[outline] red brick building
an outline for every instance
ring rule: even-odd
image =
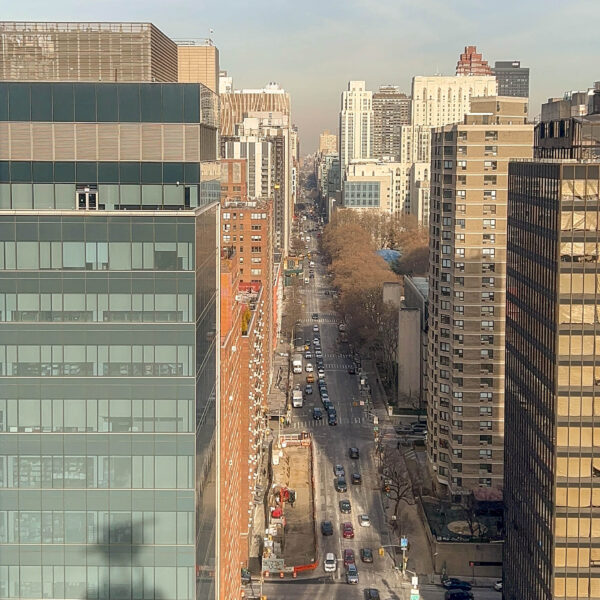
[[[482,59],[482,54],[477,52],[476,46],[466,46],[464,52],[460,54],[456,69],[456,75],[493,75],[492,70],[487,61]]]

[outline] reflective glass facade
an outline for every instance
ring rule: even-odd
[[[3,248],[0,275],[0,598],[196,598],[210,598],[214,588],[212,577],[196,577],[196,563],[204,574],[214,570],[215,508],[212,468],[215,424],[216,208],[159,215],[87,212],[0,214],[0,229]]]

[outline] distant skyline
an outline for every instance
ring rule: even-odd
[[[455,0],[451,3],[435,0],[422,0],[419,4],[408,0],[330,0],[326,2],[307,0],[301,4],[282,0],[254,0],[251,5],[240,0],[186,2],[182,0],[133,0],[127,3],[115,0],[104,0],[83,4],[76,0],[56,0],[52,3],[35,0],[24,0],[3,6],[1,19],[37,21],[150,21],[172,39],[186,39],[211,37],[219,49],[221,67],[232,76],[236,88],[259,88],[274,80],[291,93],[293,121],[299,126],[301,155],[316,151],[319,131],[326,129],[337,132],[340,97],[349,80],[365,80],[368,89],[376,90],[382,84],[392,84],[409,94],[412,76],[440,74],[453,75],[458,57],[466,45],[475,45],[490,65],[499,60],[520,60],[522,65],[530,68],[530,116],[540,114],[541,103],[568,90],[586,89],[600,78],[597,62],[598,51],[596,30],[600,11],[596,0],[573,0],[567,3],[550,0],[506,1],[499,5],[467,0]],[[577,27],[561,26],[576,21]]]

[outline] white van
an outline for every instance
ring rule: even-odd
[[[335,572],[337,568],[337,562],[336,557],[334,553],[327,553],[325,557],[324,563],[324,568],[325,572]]]

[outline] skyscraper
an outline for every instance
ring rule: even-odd
[[[432,127],[438,127],[448,124],[462,122],[465,114],[470,111],[470,101],[472,97],[497,96],[497,85],[496,78],[490,75],[458,75],[456,76],[432,76],[428,77],[420,76],[414,77],[412,83],[412,111],[411,124],[416,125],[424,125]]]
[[[16,81],[0,83],[0,468],[1,507],[0,596],[95,598],[214,598],[218,596],[219,545],[216,452],[218,440],[217,274],[219,171],[216,160],[217,97],[201,84],[113,82]],[[65,66],[81,64],[80,79],[102,71],[99,53],[106,30],[115,48],[127,48],[120,57],[119,72],[141,80],[154,70],[145,61],[147,41],[132,48],[131,24],[101,24],[101,34],[72,23],[75,49],[42,65],[20,56],[28,79],[63,78]],[[55,40],[52,24],[26,25],[39,33],[26,35],[33,49]],[[2,64],[16,64],[11,44],[3,45]],[[99,44],[76,59],[85,38]],[[154,26],[141,27],[151,38]]]
[[[487,61],[482,59],[482,54],[477,52],[476,46],[466,46],[463,53],[460,54],[456,69],[456,75],[492,75],[492,70]]]
[[[325,130],[320,133],[319,140],[319,152],[323,154],[337,154],[337,137],[335,133],[331,133],[329,130]]]
[[[373,93],[373,146],[372,155],[376,158],[389,157],[393,160],[400,160],[401,128],[410,123],[410,110],[411,100],[395,86],[381,86],[378,92]]]
[[[351,160],[368,158],[372,157],[373,126],[372,92],[365,89],[365,81],[349,81],[348,90],[342,92],[341,109],[339,116],[339,148],[341,169],[344,170]]]
[[[454,494],[483,487],[493,488],[493,495],[500,499],[503,478],[504,394],[504,318],[507,180],[509,159],[517,157],[529,158],[532,154],[533,127],[526,124],[526,101],[514,98],[489,97],[472,100],[472,114],[465,117],[464,124],[449,125],[434,130],[432,135],[429,298],[429,335],[427,389],[428,417],[428,456],[436,483]]]
[[[600,550],[595,543],[600,525],[600,491],[596,482],[600,471],[597,389],[600,379],[596,341],[599,321],[600,288],[598,207],[600,200],[600,164],[597,160],[551,158],[551,146],[561,158],[569,137],[546,139],[536,131],[536,139],[544,142],[544,159],[510,163],[509,176],[507,271],[505,463],[505,495],[504,597],[508,600],[573,598],[588,599],[600,597],[600,579],[596,576]],[[595,126],[597,114],[582,118]],[[556,131],[568,129],[569,118]]]
[[[529,67],[521,67],[520,61],[514,61],[496,61],[494,67],[493,72],[497,79],[498,85],[498,94],[504,96],[529,97]]]

